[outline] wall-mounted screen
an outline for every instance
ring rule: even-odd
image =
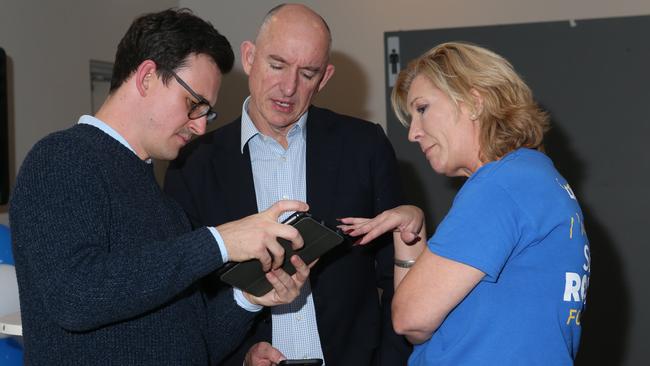
[[[9,178],[8,139],[9,130],[8,129],[8,104],[7,81],[7,64],[5,51],[0,47],[0,205],[7,204],[9,193]]]

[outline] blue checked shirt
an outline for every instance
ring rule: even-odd
[[[306,201],[306,128],[307,113],[305,113],[287,134],[288,147],[286,150],[274,139],[260,133],[255,126],[247,113],[249,98],[243,104],[241,123],[241,148],[242,154],[247,143],[250,154],[258,211],[264,211],[279,200],[292,199]],[[289,359],[324,358],[320,342],[312,293],[308,279],[303,286],[300,295],[290,304],[272,307],[272,344]],[[279,220],[283,220],[291,214],[285,213]]]

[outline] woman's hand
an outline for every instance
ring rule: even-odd
[[[364,245],[383,234],[389,231],[399,232],[401,240],[408,244],[413,244],[423,239],[419,235],[424,225],[424,215],[421,209],[415,206],[409,205],[402,205],[386,211],[371,219],[350,217],[338,220],[344,224],[338,226],[345,234],[355,237],[360,237],[356,244]]]

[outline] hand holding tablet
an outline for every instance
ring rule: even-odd
[[[298,250],[293,250],[289,241],[278,238],[278,242],[283,246],[285,253],[282,269],[290,275],[294,274],[296,270],[290,261],[291,255],[296,254],[308,265],[325,253],[343,242],[343,236],[311,217],[310,213],[302,212],[296,212],[282,223],[294,226],[300,233],[303,238],[304,246]],[[222,273],[220,277],[222,281],[251,294],[255,296],[262,296],[271,290],[272,286],[266,278],[260,262],[256,260],[248,260],[228,267]]]

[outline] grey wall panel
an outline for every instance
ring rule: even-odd
[[[650,224],[650,215],[646,212],[650,204],[650,151],[648,142],[650,130],[650,16],[631,17],[401,32],[387,32],[384,37],[399,37],[401,67],[438,43],[455,40],[467,41],[487,47],[506,57],[532,88],[537,100],[551,115],[553,128],[546,138],[547,151],[560,171],[569,181],[577,195],[583,209],[592,253],[592,272],[586,312],[583,319],[583,340],[576,364],[621,365],[647,364],[650,354],[646,338],[650,330],[650,294],[645,279],[650,277],[650,242],[646,231]],[[462,180],[437,176],[431,169],[417,146],[406,141],[406,129],[400,125],[389,107],[387,113],[387,129],[401,164],[408,198],[423,207],[430,219],[429,230],[433,229],[445,215]],[[387,84],[386,90],[388,107],[390,91]]]

